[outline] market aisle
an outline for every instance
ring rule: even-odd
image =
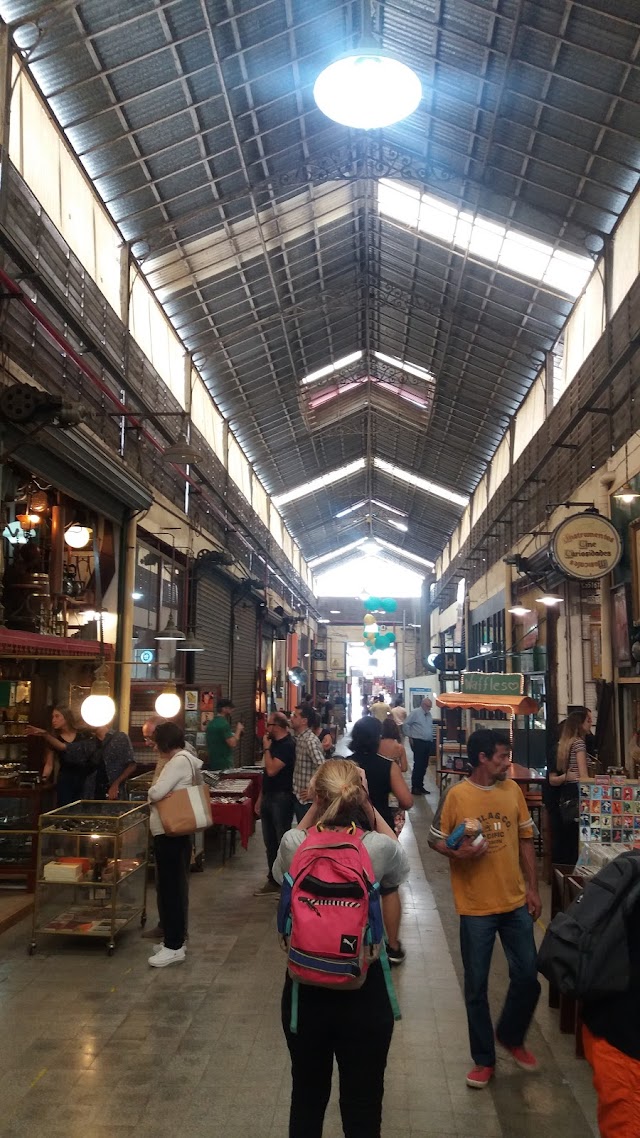
[[[223,869],[209,865],[205,874],[192,876],[191,940],[186,964],[159,972],[147,968],[148,946],[132,931],[109,960],[100,945],[48,942],[34,959],[25,955],[30,930],[25,922],[5,934],[0,941],[0,1064],[1,1138],[127,1138],[200,1138],[282,1138],[286,1137],[289,1090],[288,1058],[278,1017],[284,963],[275,935],[273,899],[253,899],[252,891],[262,878],[264,855],[259,832],[245,855],[242,851]],[[465,1019],[458,975],[451,955],[447,913],[443,924],[420,859],[428,806],[420,802],[413,813],[419,843],[409,825],[402,836],[412,862],[412,876],[404,892],[403,939],[409,955],[405,966],[395,971],[404,1018],[395,1033],[389,1064],[383,1138],[554,1138],[585,1138],[592,1130],[573,1091],[562,1079],[571,1076],[575,1091],[591,1117],[593,1101],[586,1064],[573,1060],[569,1040],[559,1040],[560,1054],[554,1056],[542,1037],[557,1032],[555,1022],[542,1012],[534,1039],[545,1065],[540,1076],[527,1077],[504,1063],[490,1092],[473,1092],[463,1085],[468,1064]],[[325,1138],[341,1135],[335,1095],[325,1125]]]

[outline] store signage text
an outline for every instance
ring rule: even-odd
[[[569,578],[581,580],[595,580],[603,577],[613,570],[620,560],[622,551],[621,539],[613,524],[607,518],[591,513],[581,513],[565,520],[555,530],[551,540],[551,551],[553,559],[559,570]]]
[[[462,674],[462,693],[472,695],[520,696],[523,690],[524,678],[521,673],[498,673],[468,672]]]

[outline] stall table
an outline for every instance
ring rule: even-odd
[[[227,859],[227,835],[229,839],[229,856],[233,856],[235,852],[236,833],[239,834],[242,847],[246,850],[255,828],[254,801],[249,797],[227,798],[220,793],[216,794],[211,793],[211,808],[213,824],[223,828],[223,865]]]

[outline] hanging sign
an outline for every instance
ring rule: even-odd
[[[611,521],[601,515],[589,512],[578,514],[568,518],[557,527],[551,539],[550,549],[553,560],[559,571],[569,578],[580,580],[595,580],[603,577],[613,570],[620,560],[622,552],[621,538]]]
[[[500,673],[466,672],[461,675],[462,685],[462,693],[470,695],[519,696],[523,693],[524,677],[519,673]]]

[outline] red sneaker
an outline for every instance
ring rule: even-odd
[[[466,1077],[466,1085],[472,1088],[481,1089],[486,1087],[494,1075],[495,1068],[491,1066],[482,1066],[476,1065],[469,1072]]]
[[[503,1044],[501,1045],[511,1056],[520,1068],[526,1071],[532,1072],[537,1070],[539,1066],[537,1059],[532,1053],[523,1046],[509,1047]]]

